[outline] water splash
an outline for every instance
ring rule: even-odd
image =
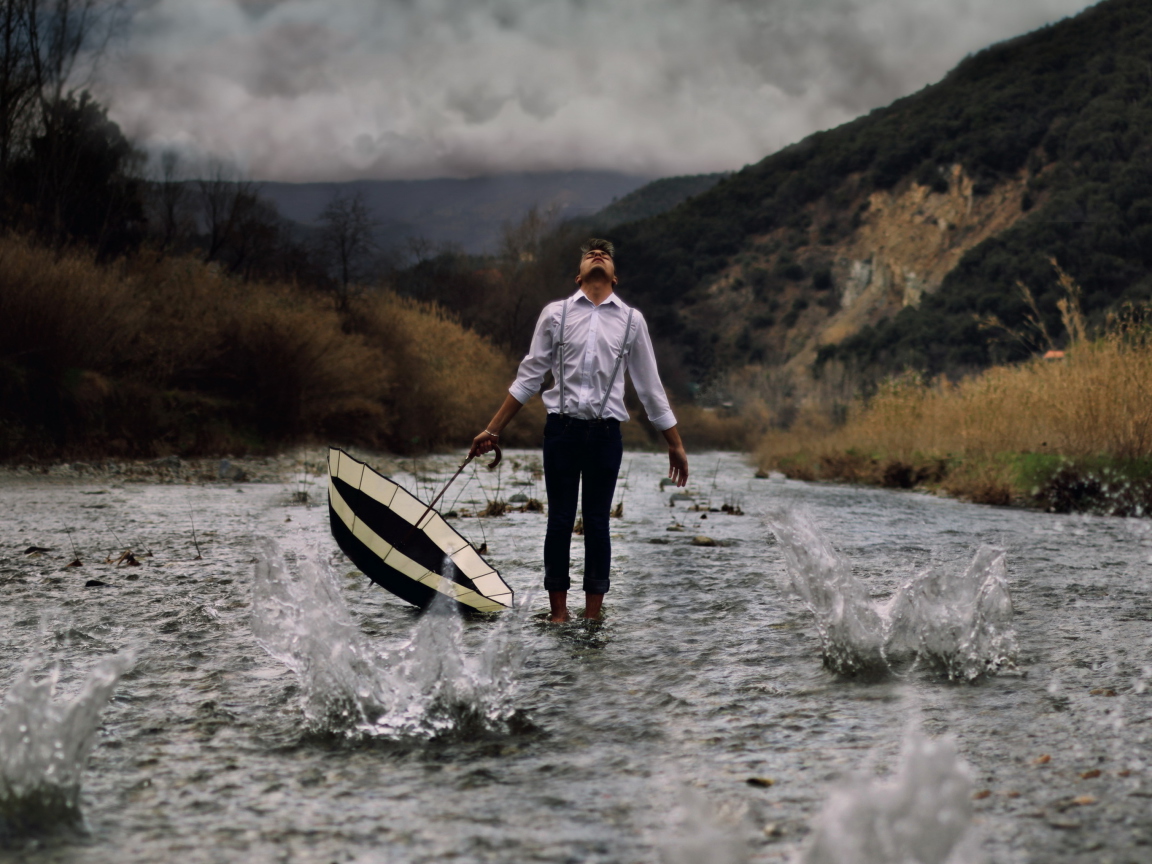
[[[885,617],[889,624],[886,646],[889,659],[917,658],[951,681],[970,681],[1014,665],[1018,650],[1012,619],[1014,612],[1008,587],[1004,550],[985,546],[978,549],[970,565],[960,577],[938,570],[922,572],[904,583],[886,605]]]
[[[826,668],[845,676],[888,674],[914,663],[923,663],[950,680],[969,681],[1014,665],[1018,649],[1012,623],[1013,609],[1007,582],[1004,550],[981,546],[966,570],[960,575],[936,569],[919,573],[902,583],[886,602],[872,601],[863,582],[853,575],[849,561],[836,550],[810,517],[802,513],[788,512],[771,515],[767,521],[784,553],[791,586],[815,617]]]
[[[849,561],[837,551],[809,517],[789,512],[770,516],[768,522],[784,554],[791,586],[814,616],[822,647],[825,666],[837,673],[850,676],[886,670],[885,641],[886,624],[878,608],[871,601],[864,586],[852,573]]]
[[[38,656],[28,661],[5,695],[0,711],[0,842],[5,844],[29,838],[83,833],[84,827],[80,807],[81,775],[94,742],[100,716],[120,677],[134,665],[134,655],[130,651],[101,660],[91,669],[78,694],[70,701],[54,699],[60,675],[59,665],[53,665],[45,676],[37,679],[34,672],[43,662]]]
[[[421,616],[408,643],[392,653],[379,651],[362,636],[343,600],[333,571],[313,556],[297,559],[293,568],[276,544],[265,540],[256,567],[253,595],[253,629],[260,646],[295,672],[303,692],[303,712],[311,731],[333,733],[352,738],[427,738],[508,730],[517,725],[516,696],[518,673],[523,661],[521,633],[523,614],[520,609],[502,615],[477,655],[466,656],[463,646],[463,624],[452,600],[441,596]]]
[[[800,858],[801,864],[961,864],[975,859],[973,838],[970,832],[972,782],[970,768],[960,759],[950,738],[931,740],[914,729],[906,738],[897,773],[889,780],[859,780],[832,794],[816,822],[813,839]]]

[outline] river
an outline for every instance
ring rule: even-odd
[[[614,573],[602,626],[548,626],[537,617],[547,603],[538,587],[545,516],[537,511],[453,519],[529,605],[503,622],[424,618],[353,571],[330,540],[323,476],[302,476],[279,483],[168,485],[97,479],[5,479],[0,524],[0,690],[9,691],[9,714],[0,719],[0,833],[11,861],[55,862],[641,862],[821,861],[813,832],[863,850],[851,818],[885,800],[930,801],[942,778],[954,780],[953,813],[964,833],[951,862],[1152,862],[1152,700],[1152,522],[977,506],[915,493],[756,478],[738,453],[693,455],[692,500],[672,502],[661,455],[627,453],[622,474],[623,517],[613,519]],[[1002,625],[1016,647],[973,681],[912,661],[853,678],[825,669],[821,634],[765,516],[833,549],[861,594],[849,601],[878,609],[919,572],[959,578],[983,546],[1012,598]],[[73,803],[35,799],[52,784],[12,757],[38,728],[49,729],[85,683],[67,742],[83,765],[82,720],[96,731]],[[448,508],[475,514],[491,497],[543,497],[537,456],[511,451],[499,476],[479,472],[447,494]],[[400,482],[425,495],[455,468],[448,456],[385,466]],[[324,710],[343,686],[356,714],[343,724]],[[55,664],[59,678],[56,696],[30,689]],[[928,743],[943,767],[936,774],[913,763]],[[13,726],[12,694],[20,696],[33,729]],[[458,710],[435,714],[447,678]],[[111,563],[130,547],[139,566]],[[450,658],[432,671],[417,655]]]

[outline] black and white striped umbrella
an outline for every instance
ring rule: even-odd
[[[454,598],[465,610],[491,612],[512,608],[513,592],[497,572],[481,555],[436,512],[395,482],[337,448],[329,448],[329,503],[331,530],[340,548],[362,572],[388,591],[421,608],[427,607],[439,593]],[[454,566],[446,566],[449,558]]]

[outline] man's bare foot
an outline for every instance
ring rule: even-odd
[[[600,620],[602,616],[602,606],[604,594],[589,594],[586,594],[586,605],[583,617],[588,620]]]
[[[571,617],[567,607],[567,591],[549,591],[550,612],[549,623],[565,623],[569,621]]]

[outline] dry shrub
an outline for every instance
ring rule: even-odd
[[[824,479],[836,479],[848,482],[876,483],[881,473],[877,460],[867,455],[854,450],[842,452],[825,452],[819,457],[817,470],[820,477]]]
[[[0,355],[6,363],[16,363],[25,370],[40,370],[53,375],[68,369],[108,368],[119,356],[123,345],[139,331],[142,317],[131,285],[114,273],[96,267],[91,257],[78,252],[57,256],[18,237],[0,238]]]
[[[900,486],[943,482],[943,488],[959,496],[988,503],[1007,503],[1022,492],[1014,465],[1000,457],[1016,453],[1039,453],[1075,458],[1105,455],[1123,460],[1152,457],[1152,340],[1149,326],[1138,311],[1114,320],[1105,336],[1071,346],[1060,361],[1036,359],[1017,366],[993,368],[955,384],[942,380],[928,382],[912,373],[888,381],[868,402],[856,402],[842,428],[806,426],[762,438],[757,453],[761,468],[808,472],[812,475]],[[857,465],[861,453],[883,465],[875,478],[868,478]]]
[[[548,414],[541,398],[533,398],[523,405],[518,413],[502,432],[500,439],[502,446],[517,447],[542,447],[544,425]],[[492,406],[488,416],[483,421],[488,422],[498,405],[498,400]],[[635,423],[622,425],[622,430],[640,425]],[[505,383],[507,387],[513,382],[510,376]],[[500,393],[497,398],[502,401],[504,393]]]
[[[439,309],[386,294],[367,299],[352,317],[340,318],[327,299],[288,286],[240,282],[199,261],[144,254],[113,266],[100,266],[83,254],[56,255],[16,237],[0,239],[0,457],[36,458],[102,454],[135,455],[261,450],[292,440],[321,436],[344,443],[412,449],[465,444],[483,427],[502,400],[513,375],[512,364],[492,346]],[[536,442],[544,420],[538,399],[504,435],[504,444]]]
[[[717,409],[703,408],[693,404],[683,404],[675,408],[678,430],[687,447],[694,451],[709,450],[746,450],[767,425],[767,418],[760,404],[749,405],[740,413],[728,413]]]
[[[96,268],[91,258],[82,254],[55,255],[18,237],[0,238],[0,456],[21,452],[59,449],[116,390],[107,373],[140,328],[141,317],[130,286],[111,272]]]
[[[366,302],[357,315],[356,327],[369,345],[381,353],[395,381],[388,398],[390,432],[387,440],[393,448],[401,451],[449,445],[464,446],[482,429],[502,402],[514,374],[509,361],[483,337],[462,327],[451,315],[436,305],[422,303],[385,292]]]
[[[214,268],[192,260],[142,258],[103,268],[81,253],[55,255],[17,238],[0,238],[0,338],[4,343],[0,456],[38,457],[99,453],[143,455],[171,452],[241,451],[340,428],[363,443],[372,443],[385,419],[381,402],[387,390],[386,364],[360,337],[345,334],[336,315],[321,300],[285,286],[243,284],[219,275]]]
[[[829,436],[828,443],[836,442],[906,460],[920,453],[986,456],[1009,452],[1045,451],[1074,457],[1105,453],[1125,459],[1152,455],[1152,346],[1129,338],[1130,334],[1115,331],[1104,338],[1069,349],[1064,359],[1055,361],[1033,360],[1020,366],[995,368],[954,385],[944,381],[927,383],[910,376],[891,383],[866,405],[858,406],[845,427]]]
[[[223,390],[231,383],[231,396],[238,400],[250,400],[255,409],[259,432],[266,435],[294,437],[322,432],[368,443],[383,439],[389,428],[381,401],[389,392],[390,376],[379,351],[369,348],[362,337],[343,333],[337,313],[314,300],[284,289],[272,289],[249,296],[229,309],[219,329],[224,350],[218,359],[217,373],[222,379],[216,389]]]
[[[1020,497],[1016,482],[1016,475],[1010,464],[1005,461],[993,459],[991,460],[967,460],[955,465],[940,485],[941,489],[949,495],[976,503],[1007,506]]]

